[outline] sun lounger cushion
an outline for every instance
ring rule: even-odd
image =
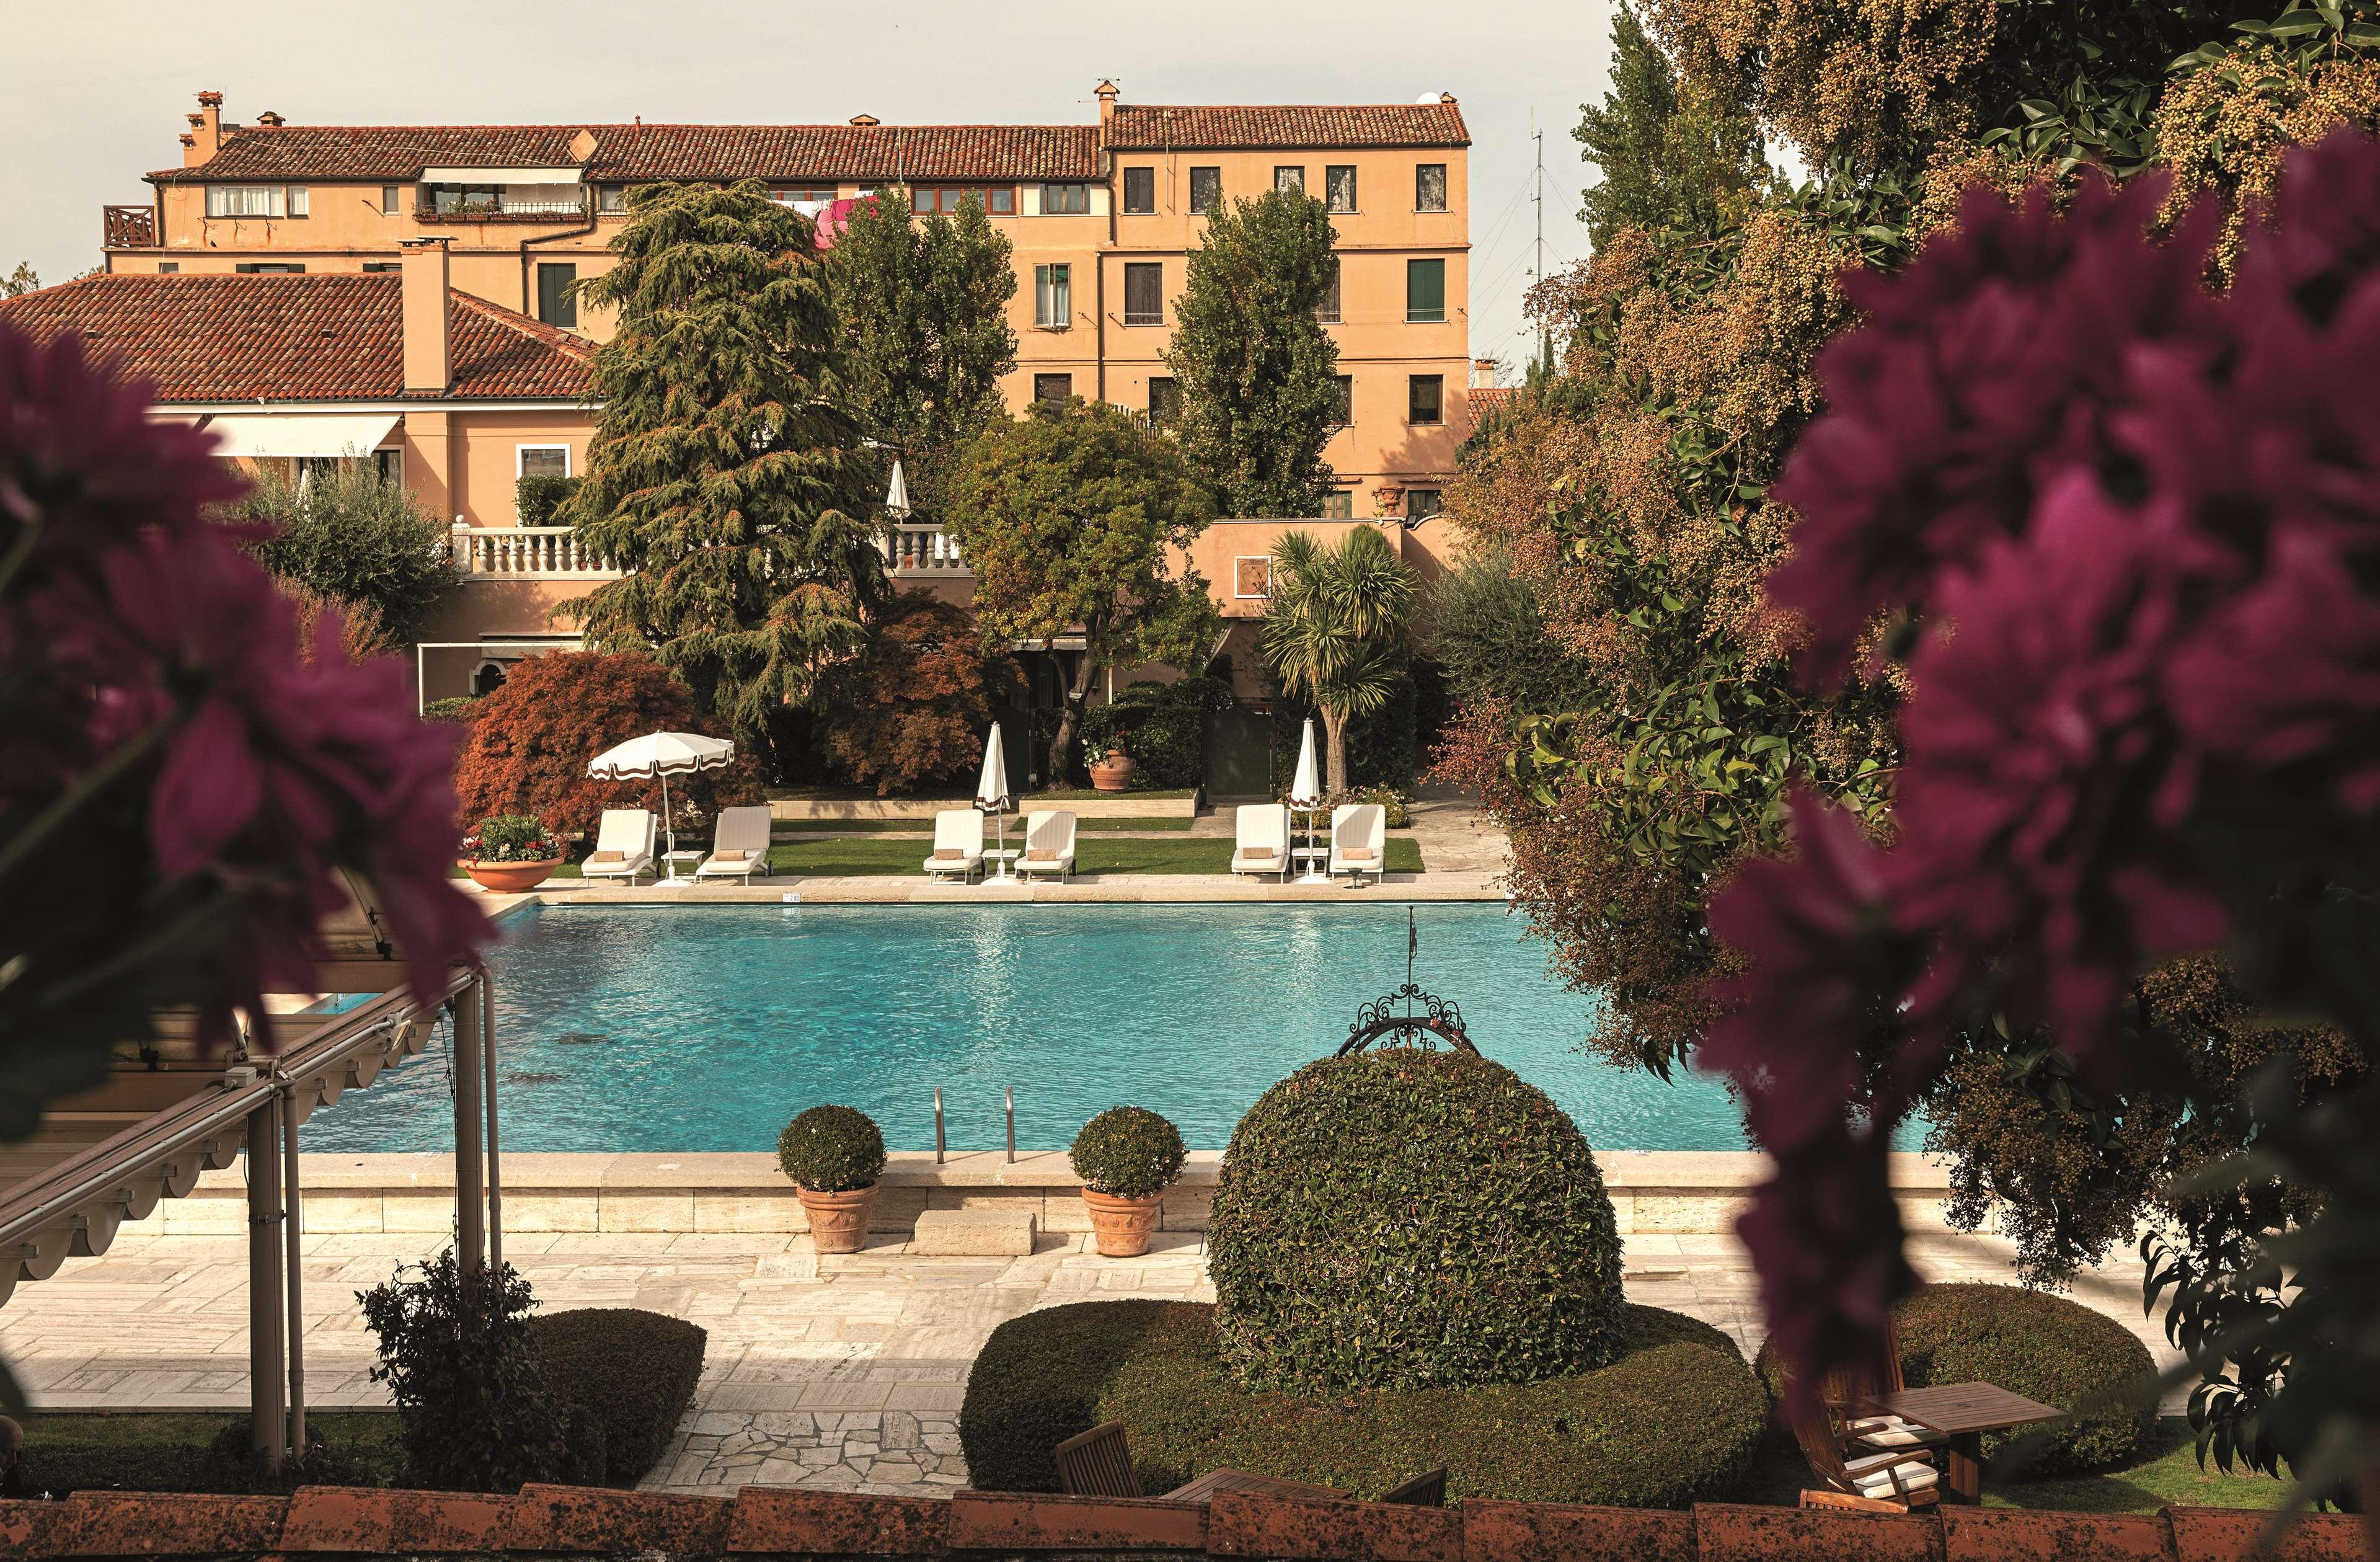
[[[1368,862],[1375,860],[1375,854],[1368,848],[1348,848],[1341,849],[1339,855],[1342,860],[1352,862]]]
[[[617,849],[593,852],[586,860],[590,863],[602,864],[625,861],[625,854]]]
[[[1271,860],[1275,859],[1277,854],[1273,848],[1250,846],[1240,848],[1241,854],[1252,861]]]
[[[934,851],[933,856],[936,860],[944,860],[954,861],[963,860],[965,854],[961,848],[941,848]]]
[[[711,853],[711,860],[725,863],[737,863],[745,860],[752,854],[744,850],[722,850]]]
[[[1057,862],[1062,855],[1054,848],[1034,848],[1026,852],[1025,860],[1028,862]]]

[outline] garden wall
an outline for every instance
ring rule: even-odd
[[[797,1234],[808,1229],[802,1210],[772,1155],[759,1153],[520,1154],[502,1158],[503,1223],[506,1231]],[[904,1152],[891,1156],[871,1226],[877,1233],[906,1236],[922,1210],[1031,1210],[1044,1231],[1087,1231],[1076,1178],[1063,1152],[1022,1152],[1013,1165],[999,1152],[954,1153],[941,1165],[930,1153]],[[447,1232],[453,1218],[453,1158],[435,1154],[345,1154],[303,1156],[304,1228],[311,1233]],[[1751,1153],[1609,1152],[1597,1155],[1622,1233],[1703,1235],[1729,1233],[1752,1184],[1766,1175],[1766,1158]],[[205,1175],[190,1197],[159,1206],[167,1233],[244,1233],[246,1214],[240,1173],[235,1168]],[[1893,1155],[1892,1182],[1912,1232],[1941,1231],[1948,1175],[1930,1156]],[[1196,1151],[1163,1204],[1160,1230],[1205,1230],[1221,1154]]]

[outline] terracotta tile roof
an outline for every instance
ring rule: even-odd
[[[773,180],[963,179],[1087,179],[1098,177],[1097,129],[1088,126],[862,126],[564,125],[558,126],[227,128],[216,156],[199,167],[159,170],[147,177],[159,184],[261,180],[415,180],[430,166],[576,167],[571,143],[584,130],[597,139],[586,177],[594,181],[761,178]]]
[[[2362,1518],[2336,1513],[2297,1517],[2274,1555],[2258,1551],[2266,1514],[2174,1507],[2151,1514],[2094,1514],[1954,1507],[1911,1514],[1703,1504],[1689,1513],[1475,1499],[1442,1508],[1221,1493],[1208,1506],[970,1491],[933,1499],[753,1486],[722,1498],[534,1485],[514,1496],[305,1486],[289,1498],[87,1492],[62,1502],[0,1502],[0,1553],[29,1558],[574,1555],[667,1559],[743,1554],[783,1557],[1058,1557],[1125,1554],[1181,1559],[1293,1557],[1307,1562],[1579,1562],[1591,1558],[1645,1557],[1670,1562],[2017,1562],[2045,1556],[2126,1557],[2141,1562],[2244,1562],[2262,1554],[2306,1562],[2364,1556]]]
[[[152,382],[160,402],[391,399],[403,396],[401,280],[396,273],[288,275],[102,275],[0,301],[0,318],[43,340],[67,331],[79,332],[131,376]],[[449,324],[455,397],[581,399],[589,392],[592,348],[581,339],[470,295],[449,292]]]
[[[1389,147],[1466,147],[1470,140],[1458,104],[1435,102],[1411,104],[1264,106],[1118,104],[1109,128],[1109,145],[1114,151],[1312,149]]]

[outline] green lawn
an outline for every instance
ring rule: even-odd
[[[2212,1465],[2200,1470],[2189,1424],[2182,1417],[2161,1418],[2141,1457],[2130,1465],[2088,1475],[2066,1475],[1998,1483],[1986,1471],[1984,1506],[2087,1512],[2146,1513],[2168,1505],[2266,1509],[2281,1505],[2289,1483],[2259,1475],[2224,1473]],[[1764,1444],[1741,1500],[1791,1506],[1810,1480],[1808,1468],[1789,1438],[1774,1434]]]
[[[36,1412],[26,1419],[24,1463],[27,1479],[36,1490],[92,1489],[206,1490],[201,1462],[210,1443],[226,1426],[244,1418],[227,1414],[58,1414]],[[396,1416],[383,1413],[326,1412],[308,1415],[309,1433],[354,1459],[385,1482],[401,1482],[406,1465]]]
[[[914,838],[830,838],[773,845],[770,863],[776,873],[823,877],[917,874],[928,853],[926,841]],[[1084,873],[1186,874],[1228,874],[1233,843],[1215,837],[1175,840],[1119,837],[1078,840],[1077,871]],[[1416,873],[1424,869],[1419,845],[1409,838],[1391,838],[1387,844],[1387,866],[1390,872]],[[1012,847],[1022,847],[1022,831],[1010,831]]]

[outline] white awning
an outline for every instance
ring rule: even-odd
[[[419,182],[430,184],[455,184],[479,186],[559,183],[576,184],[581,182],[581,169],[565,165],[521,167],[459,166],[425,167]]]
[[[203,424],[205,431],[219,436],[218,457],[247,458],[361,456],[379,448],[400,421],[401,413],[329,413],[279,412],[217,415]]]

